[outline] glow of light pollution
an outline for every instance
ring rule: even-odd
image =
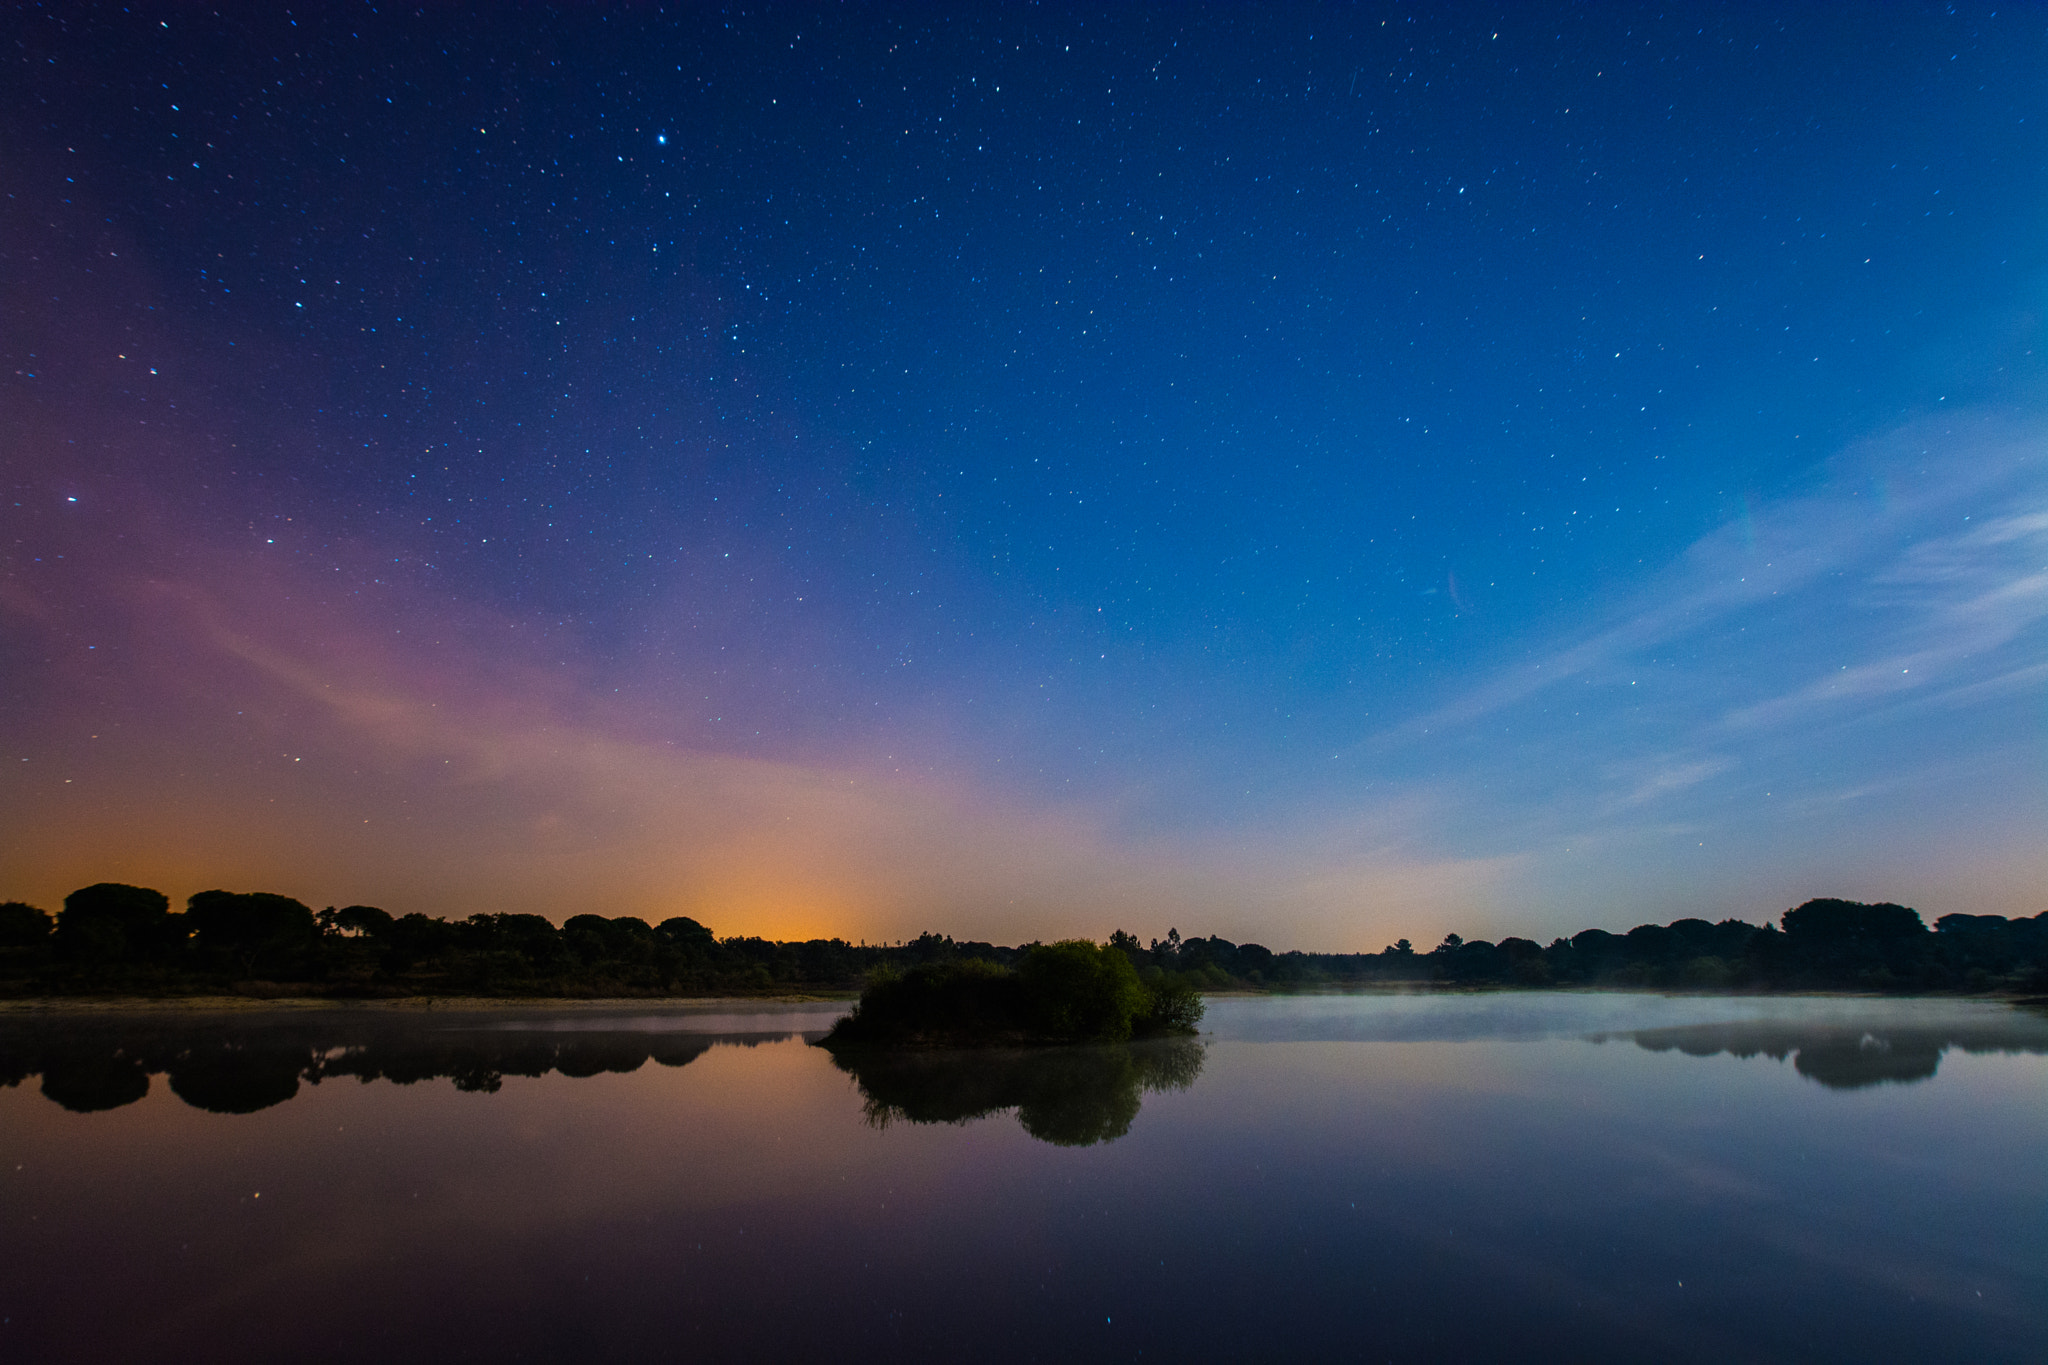
[[[693,915],[723,934],[876,939],[1194,933],[1327,951],[1732,915],[1758,922],[1814,895],[1900,900],[1926,912],[2037,913],[2048,877],[2048,14],[2033,6],[1485,6],[523,9],[17,6],[7,15],[0,341],[0,894],[50,907],[88,881],[266,891],[396,912]]]

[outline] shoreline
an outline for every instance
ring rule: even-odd
[[[36,1015],[332,1013],[395,1014],[418,1013],[484,1013],[533,1009],[557,1013],[590,1012],[698,1013],[721,1009],[769,1013],[795,1005],[855,1003],[860,993],[850,989],[843,992],[794,992],[779,995],[709,996],[412,996],[369,998],[302,996],[257,997],[231,994],[182,996],[43,996],[0,999],[0,1018]],[[1685,990],[1584,985],[1533,987],[1463,986],[1448,983],[1406,982],[1290,991],[1228,989],[1199,992],[1205,1000],[1352,996],[1604,994],[1656,995],[1668,998],[1767,999],[1777,998],[1970,1001],[2048,1008],[2048,997],[2022,993],[1902,993],[1835,990]]]

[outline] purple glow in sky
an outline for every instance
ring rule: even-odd
[[[795,8],[466,13],[18,5],[7,10],[0,290],[0,895],[44,903],[105,878],[189,892],[218,885],[430,913],[691,914],[723,933],[864,938],[1198,932],[1313,949],[1777,913],[1816,894],[2033,915],[2048,877],[2048,16],[2030,7],[1571,6],[1020,8],[977,15]]]

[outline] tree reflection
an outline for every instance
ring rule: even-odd
[[[1993,1019],[1944,1022],[1904,1022],[1875,1018],[1869,1021],[1823,1022],[1764,1020],[1701,1024],[1594,1036],[1594,1041],[1629,1039],[1645,1050],[1704,1057],[1724,1054],[1744,1058],[1763,1056],[1782,1062],[1789,1058],[1798,1074],[1830,1089],[1849,1090],[1884,1084],[1913,1084],[1934,1078],[1944,1052],[1955,1046],[1967,1052],[2048,1054],[2048,1018],[2025,1011]]]
[[[194,1107],[221,1114],[248,1114],[281,1103],[297,1095],[307,1059],[303,1049],[270,1047],[238,1041],[221,1041],[195,1047],[173,1060],[169,1068],[171,1091]]]
[[[1013,1109],[1022,1127],[1036,1139],[1061,1146],[1084,1146],[1117,1140],[1129,1131],[1146,1092],[1187,1089],[1198,1076],[1204,1060],[1203,1045],[1187,1038],[1118,1045],[1024,1049],[933,1050],[882,1048],[841,1049],[833,1053],[834,1064],[851,1075],[861,1091],[867,1122],[880,1129],[897,1122],[963,1124]]]
[[[120,1108],[147,1096],[153,1073],[167,1076],[171,1092],[195,1108],[221,1114],[249,1114],[283,1103],[310,1086],[347,1079],[405,1085],[446,1078],[464,1092],[496,1093],[507,1076],[537,1077],[551,1073],[580,1078],[636,1071],[650,1061],[665,1067],[685,1066],[718,1045],[747,1045],[786,1038],[791,1034],[719,1035],[592,1029],[572,1033],[508,1029],[496,1024],[422,1027],[418,1020],[397,1019],[190,1020],[156,1017],[122,1020],[50,1020],[0,1025],[0,1085],[15,1085],[39,1073],[42,1094],[69,1111],[88,1113]]]
[[[150,1086],[149,1074],[139,1062],[130,1057],[114,1052],[61,1057],[44,1069],[41,1090],[45,1096],[67,1109],[82,1113],[113,1109],[138,1101],[146,1095]]]

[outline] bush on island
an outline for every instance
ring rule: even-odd
[[[915,1044],[954,1046],[1119,1042],[1138,1037],[1194,1033],[1204,1010],[1201,999],[1191,986],[1177,977],[1164,977],[1148,986],[1122,951],[1080,939],[1031,946],[1016,970],[977,958],[924,964],[902,971],[881,970],[871,977],[852,1013],[837,1023],[824,1045]]]

